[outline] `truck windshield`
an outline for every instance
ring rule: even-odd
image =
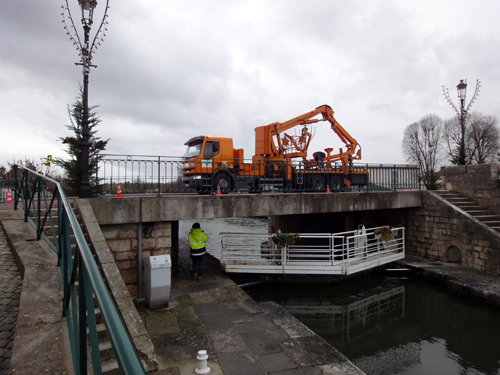
[[[200,155],[202,144],[202,142],[196,142],[198,143],[193,143],[189,144],[187,148],[185,153],[184,158],[188,159],[189,158],[195,157]]]

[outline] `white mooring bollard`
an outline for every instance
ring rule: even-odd
[[[208,357],[207,352],[206,350],[199,350],[198,353],[197,358],[199,361],[198,367],[195,369],[195,373],[198,374],[210,374],[211,370],[207,365],[207,361]]]

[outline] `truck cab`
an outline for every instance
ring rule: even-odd
[[[209,193],[212,191],[212,186],[220,185],[220,188],[225,192],[232,190],[234,186],[234,179],[233,174],[236,166],[243,162],[243,149],[235,150],[233,147],[233,142],[232,138],[215,137],[205,136],[198,136],[190,139],[185,143],[187,147],[184,157],[184,161],[182,169],[183,181],[184,187],[193,188],[200,193],[204,192]]]

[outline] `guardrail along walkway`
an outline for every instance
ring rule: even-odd
[[[20,210],[24,215],[24,221],[32,225],[36,232],[36,240],[43,239],[56,255],[60,274],[62,298],[62,315],[66,318],[68,334],[75,374],[85,374],[90,371],[97,375],[107,372],[107,358],[101,358],[101,354],[109,352],[100,350],[99,345],[100,325],[97,320],[102,318],[119,370],[124,374],[146,374],[130,335],[108,290],[69,201],[59,182],[15,164],[15,194],[14,211]],[[100,314],[95,314],[97,306]]]

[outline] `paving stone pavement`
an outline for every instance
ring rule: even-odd
[[[22,287],[22,278],[2,228],[0,226],[0,375],[7,375],[9,372],[10,361],[16,328],[16,324],[20,298]]]
[[[197,366],[196,353],[200,350],[207,350],[212,375],[364,375],[348,359],[275,303],[271,302],[258,303],[253,300],[226,275],[215,258],[207,257],[204,263],[204,273],[201,280],[191,280],[190,273],[189,246],[181,242],[179,249],[179,271],[172,275],[171,303],[170,307],[151,310],[144,306],[139,307],[139,312],[154,345],[160,368],[157,375],[166,373],[180,375],[193,374]]]

